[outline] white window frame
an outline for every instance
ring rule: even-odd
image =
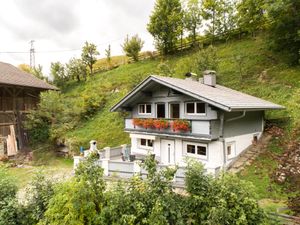
[[[152,108],[152,104],[146,103],[142,104],[138,104],[138,114],[141,115],[151,115],[152,113]],[[150,111],[151,111],[150,113],[147,113],[147,105],[150,105],[151,109]],[[140,106],[143,106],[144,108],[145,113],[140,112]]]
[[[150,139],[143,138],[139,138],[138,140],[138,144],[139,148],[143,149],[152,150],[153,150],[154,144],[154,140]],[[142,145],[141,142],[142,139],[145,139],[146,141],[146,145]],[[152,146],[150,146],[148,145],[148,141],[152,141]]]
[[[204,160],[208,160],[208,144],[201,143],[191,142],[184,142],[184,150],[187,156],[190,157],[196,158]],[[197,152],[197,148],[198,146],[205,147],[206,149],[206,155],[200,155],[196,153]],[[189,145],[193,145],[195,146],[195,154],[191,153],[188,153],[187,150],[187,146]]]
[[[234,141],[230,142],[227,142],[226,145],[226,156],[227,160],[229,160],[236,157],[236,142]],[[227,147],[230,146],[231,146],[231,154],[229,155],[228,156]]]
[[[189,102],[185,102],[185,113],[188,115],[198,115],[205,116],[206,114],[206,112],[207,108],[206,103],[202,102],[195,102],[191,101]],[[205,108],[205,112],[203,113],[199,113],[195,112],[197,111],[197,103],[204,104]],[[194,113],[188,113],[187,110],[187,104],[192,104],[190,103],[194,103]]]

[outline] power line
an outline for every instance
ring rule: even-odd
[[[51,50],[35,51],[35,49],[34,48],[34,53],[53,53],[68,52],[81,51],[82,49],[83,48],[80,48],[76,49],[71,49]],[[0,54],[26,54],[30,53],[31,49],[30,50],[30,51],[0,51]],[[101,46],[109,44],[120,40],[124,38],[121,37],[120,38],[98,44],[95,46]],[[31,44],[32,41],[34,42],[33,40],[29,43]]]

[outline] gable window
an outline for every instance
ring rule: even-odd
[[[151,104],[139,104],[138,107],[138,113],[141,114],[151,114],[151,107],[152,109]]]
[[[206,159],[207,157],[207,146],[206,144],[194,143],[187,143],[185,144],[186,148],[186,152],[188,156],[196,157]]]
[[[192,115],[203,115],[207,112],[206,111],[205,103],[197,102],[187,102],[186,105],[186,113]]]
[[[235,142],[229,142],[231,143],[227,143],[226,146],[226,151],[227,159],[230,159],[234,157],[235,155]]]
[[[140,139],[140,144],[139,142],[140,146],[140,147],[144,148],[151,149],[153,148],[153,144],[154,140],[146,139],[142,139],[144,138]]]

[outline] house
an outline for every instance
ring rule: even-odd
[[[187,157],[194,158],[202,162],[208,172],[212,173],[231,164],[244,150],[259,139],[263,132],[265,123],[264,118],[264,111],[272,109],[283,109],[284,107],[256,97],[216,84],[216,76],[215,71],[205,71],[202,79],[198,80],[193,74],[188,73],[185,79],[181,79],[152,75],[147,78],[115,105],[111,108],[111,112],[127,112],[128,116],[125,120],[125,132],[129,133],[131,140],[131,154],[139,157],[148,154],[154,154],[156,159],[162,164],[185,166]]]
[[[2,62],[0,62],[0,133],[0,155],[15,155],[18,149],[22,149],[26,146],[28,139],[26,132],[23,127],[23,124],[29,111],[35,108],[38,102],[40,92],[48,90],[57,90],[57,88],[37,78],[33,75],[22,71],[10,64]]]

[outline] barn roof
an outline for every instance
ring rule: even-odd
[[[155,82],[173,89],[187,95],[199,100],[206,102],[214,106],[222,109],[226,111],[255,110],[280,109],[284,109],[284,107],[280,105],[246,94],[223,86],[217,85],[214,87],[204,84],[198,81],[183,79],[174,78],[152,75],[147,78],[128,94],[120,101],[116,105],[112,107],[111,111],[116,111],[122,107],[126,107],[131,98],[133,98],[149,84],[152,82]]]
[[[58,90],[58,88],[52,85],[51,85],[44,81],[38,78],[31,74],[25,72],[10,64],[2,62],[0,62],[0,84],[12,85],[17,86],[29,87],[48,90]]]

